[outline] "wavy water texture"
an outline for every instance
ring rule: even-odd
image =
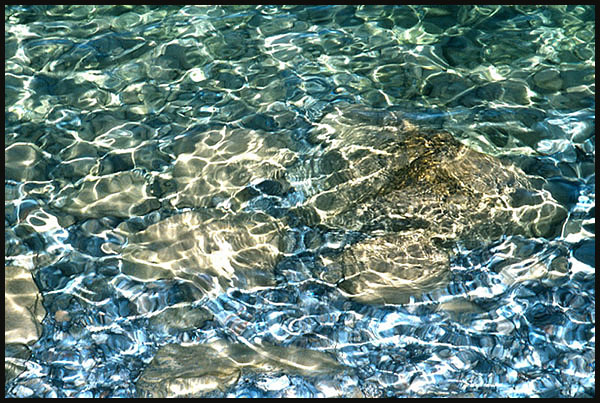
[[[5,6],[5,396],[14,397],[594,397],[595,393],[595,6],[93,6]]]

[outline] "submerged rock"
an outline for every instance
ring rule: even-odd
[[[48,173],[49,167],[56,163],[52,157],[34,144],[19,142],[10,145],[5,148],[5,178],[11,180],[22,182],[33,181],[39,182],[48,180]]]
[[[350,246],[332,259],[322,258],[321,263],[327,265],[329,276],[324,279],[336,283],[345,295],[358,301],[372,303],[407,303],[410,296],[434,289],[446,283],[448,279],[449,252],[434,245],[428,237],[420,230],[412,234],[390,234],[366,240]]]
[[[296,154],[290,150],[290,140],[284,135],[241,129],[231,129],[224,126],[221,130],[209,130],[198,133],[186,135],[167,147],[167,152],[176,156],[173,165],[164,172],[152,171],[146,174],[144,169],[133,169],[111,172],[118,168],[150,165],[145,161],[135,161],[145,156],[113,153],[104,158],[98,168],[74,184],[66,184],[52,203],[53,207],[83,219],[109,216],[121,218],[144,215],[161,207],[188,208],[224,207],[233,211],[239,211],[241,205],[254,195],[248,190],[253,186],[258,188],[267,181],[269,191],[282,194],[288,190],[289,186],[284,178],[285,167],[294,161]],[[36,149],[22,144],[16,144],[6,151],[7,158],[14,160],[18,158],[32,160],[41,158]],[[13,169],[10,176],[16,178],[19,171]],[[35,163],[34,167],[37,171],[41,163]]]
[[[159,201],[149,193],[148,180],[138,171],[124,171],[108,175],[98,176],[88,176],[74,185],[68,185],[61,190],[56,200],[51,203],[53,207],[59,208],[68,213],[81,218],[97,218],[108,216],[127,218],[133,215],[142,215],[160,207]]]
[[[42,297],[32,277],[31,273],[28,269],[18,266],[9,265],[5,267],[5,344],[23,344],[27,345],[37,341],[41,333],[41,322],[45,315],[45,310],[42,304]]]
[[[262,212],[252,212],[229,213],[219,209],[213,208],[178,214],[158,222],[139,232],[131,232],[123,225],[120,230],[128,239],[128,244],[122,250],[123,272],[133,278],[143,281],[154,281],[160,279],[177,279],[190,282],[205,292],[217,295],[232,286],[250,290],[254,288],[274,285],[273,270],[286,248],[286,240],[283,223],[276,219]]]
[[[554,237],[567,215],[566,211],[541,185],[541,179],[528,176],[517,167],[471,149],[457,141],[449,134],[422,130],[392,113],[349,106],[325,115],[310,138],[324,150],[306,165],[297,168],[290,181],[307,195],[306,206],[313,209],[321,225],[328,229],[339,229],[357,231],[368,235],[368,239],[346,247],[342,253],[323,261],[332,264],[332,273],[339,273],[338,278],[332,278],[349,296],[364,302],[399,302],[407,300],[407,295],[440,286],[449,266],[449,259],[456,244],[472,248],[508,235],[522,235],[528,237]],[[306,173],[312,178],[308,181],[293,182]]]
[[[171,344],[164,346],[158,351],[153,360],[144,371],[136,383],[136,387],[140,396],[147,397],[198,397],[215,390],[224,391],[236,383],[243,372],[264,373],[274,373],[281,372],[312,377],[340,372],[345,368],[326,353],[291,346],[287,347],[234,343],[219,340],[208,344],[185,346]]]
[[[5,382],[9,381],[25,370],[25,362],[30,356],[28,346],[36,342],[41,335],[42,330],[41,323],[46,313],[42,303],[42,297],[35,283],[29,270],[20,266],[8,265],[5,269],[5,367],[6,375]]]
[[[225,127],[220,130],[211,130],[179,139],[175,144],[172,151],[177,157],[171,170],[158,176],[153,183],[153,191],[155,195],[167,199],[174,208],[195,207],[214,207],[222,205],[234,211],[238,211],[241,203],[245,202],[244,191],[248,186],[258,184],[267,179],[278,181],[280,186],[279,193],[283,193],[289,186],[284,178],[285,167],[293,162],[295,155],[290,149],[286,137],[278,134],[241,129],[229,129]]]

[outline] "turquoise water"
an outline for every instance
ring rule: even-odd
[[[5,395],[11,397],[261,396],[472,397],[584,397],[595,395],[595,7],[589,6],[338,6],[7,6],[5,12]],[[431,160],[420,132],[445,132]],[[460,189],[481,185],[480,196],[459,198],[448,178]],[[522,195],[524,201],[510,203],[507,195]],[[454,161],[451,149],[466,157]]]

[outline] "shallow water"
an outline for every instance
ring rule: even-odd
[[[8,6],[5,13],[5,395],[11,397],[261,396],[365,396],[582,397],[595,395],[595,8],[591,6],[314,6],[151,6]]]

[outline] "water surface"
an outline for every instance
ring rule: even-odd
[[[12,397],[135,397],[142,396],[271,397],[384,397],[582,397],[595,395],[595,6],[350,6],[5,6],[5,395]]]

